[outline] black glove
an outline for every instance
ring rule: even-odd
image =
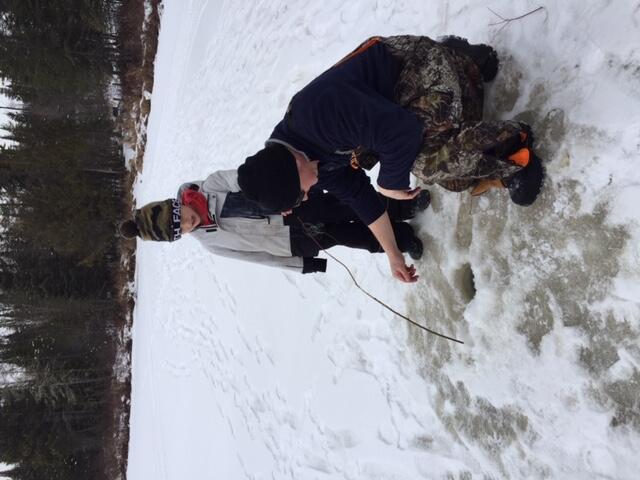
[[[524,147],[531,148],[533,143],[533,135],[530,126],[520,121],[519,123],[521,130],[515,134],[508,137],[500,142],[499,141],[483,151],[485,153],[499,159],[505,160],[512,154]]]
[[[327,260],[323,258],[303,257],[303,268],[302,272],[303,274],[319,272],[326,272]]]

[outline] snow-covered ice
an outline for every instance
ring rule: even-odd
[[[133,335],[133,379],[129,479],[254,479],[383,480],[501,478],[636,479],[640,467],[640,205],[640,1],[567,1],[327,0],[164,0],[164,4],[144,168],[135,192],[139,205],[173,195],[181,182],[200,179],[215,170],[235,167],[262,146],[294,93],[369,36],[408,33],[436,36],[452,33],[495,45],[502,59],[501,72],[488,90],[487,117],[524,119],[532,123],[549,172],[544,192],[532,208],[518,208],[499,191],[477,199],[432,188],[433,205],[415,221],[426,247],[418,285],[403,285],[389,277],[385,257],[341,249],[331,250],[349,264],[362,285],[394,307],[437,330],[462,338],[466,345],[454,344],[414,329],[362,295],[337,263],[330,261],[327,275],[297,275],[211,256],[188,237],[176,245],[138,243],[137,296]],[[500,28],[489,8],[506,17],[518,16],[541,5],[546,9]]]

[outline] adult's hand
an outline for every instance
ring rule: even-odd
[[[380,193],[387,197],[398,200],[410,200],[416,197],[420,192],[421,190],[420,186],[410,190],[394,190],[386,189],[382,187],[378,186],[378,189]]]
[[[291,214],[292,213],[292,209],[289,210],[281,212],[282,217],[283,216],[287,216]]]
[[[404,256],[401,254],[398,255],[390,256],[389,257],[390,268],[393,276],[397,279],[405,283],[416,283],[419,277],[416,273],[416,270],[413,264],[409,266],[407,266],[404,260]]]

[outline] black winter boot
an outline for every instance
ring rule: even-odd
[[[490,46],[483,44],[470,44],[466,39],[455,36],[447,36],[439,39],[440,43],[453,50],[468,56],[478,67],[481,73],[484,82],[490,82],[496,77],[499,65],[499,60],[496,51]]]
[[[541,160],[533,151],[528,165],[512,176],[504,181],[509,191],[510,196],[513,202],[522,206],[528,206],[534,203],[542,188],[545,173]]]
[[[409,247],[406,251],[413,260],[418,260],[422,258],[423,254],[424,247],[422,241],[415,235],[411,240]]]
[[[416,236],[412,226],[406,222],[393,222],[393,228],[399,250],[404,253],[408,253],[413,260],[418,260],[422,257],[423,251],[423,244],[419,237]]]
[[[407,201],[403,202],[401,215],[403,220],[413,219],[416,215],[427,209],[430,204],[430,191],[422,189],[414,199]]]

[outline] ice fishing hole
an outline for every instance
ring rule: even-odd
[[[456,282],[458,290],[460,291],[464,301],[468,304],[475,296],[476,292],[475,281],[473,271],[470,264],[466,263],[459,268],[456,272]]]

